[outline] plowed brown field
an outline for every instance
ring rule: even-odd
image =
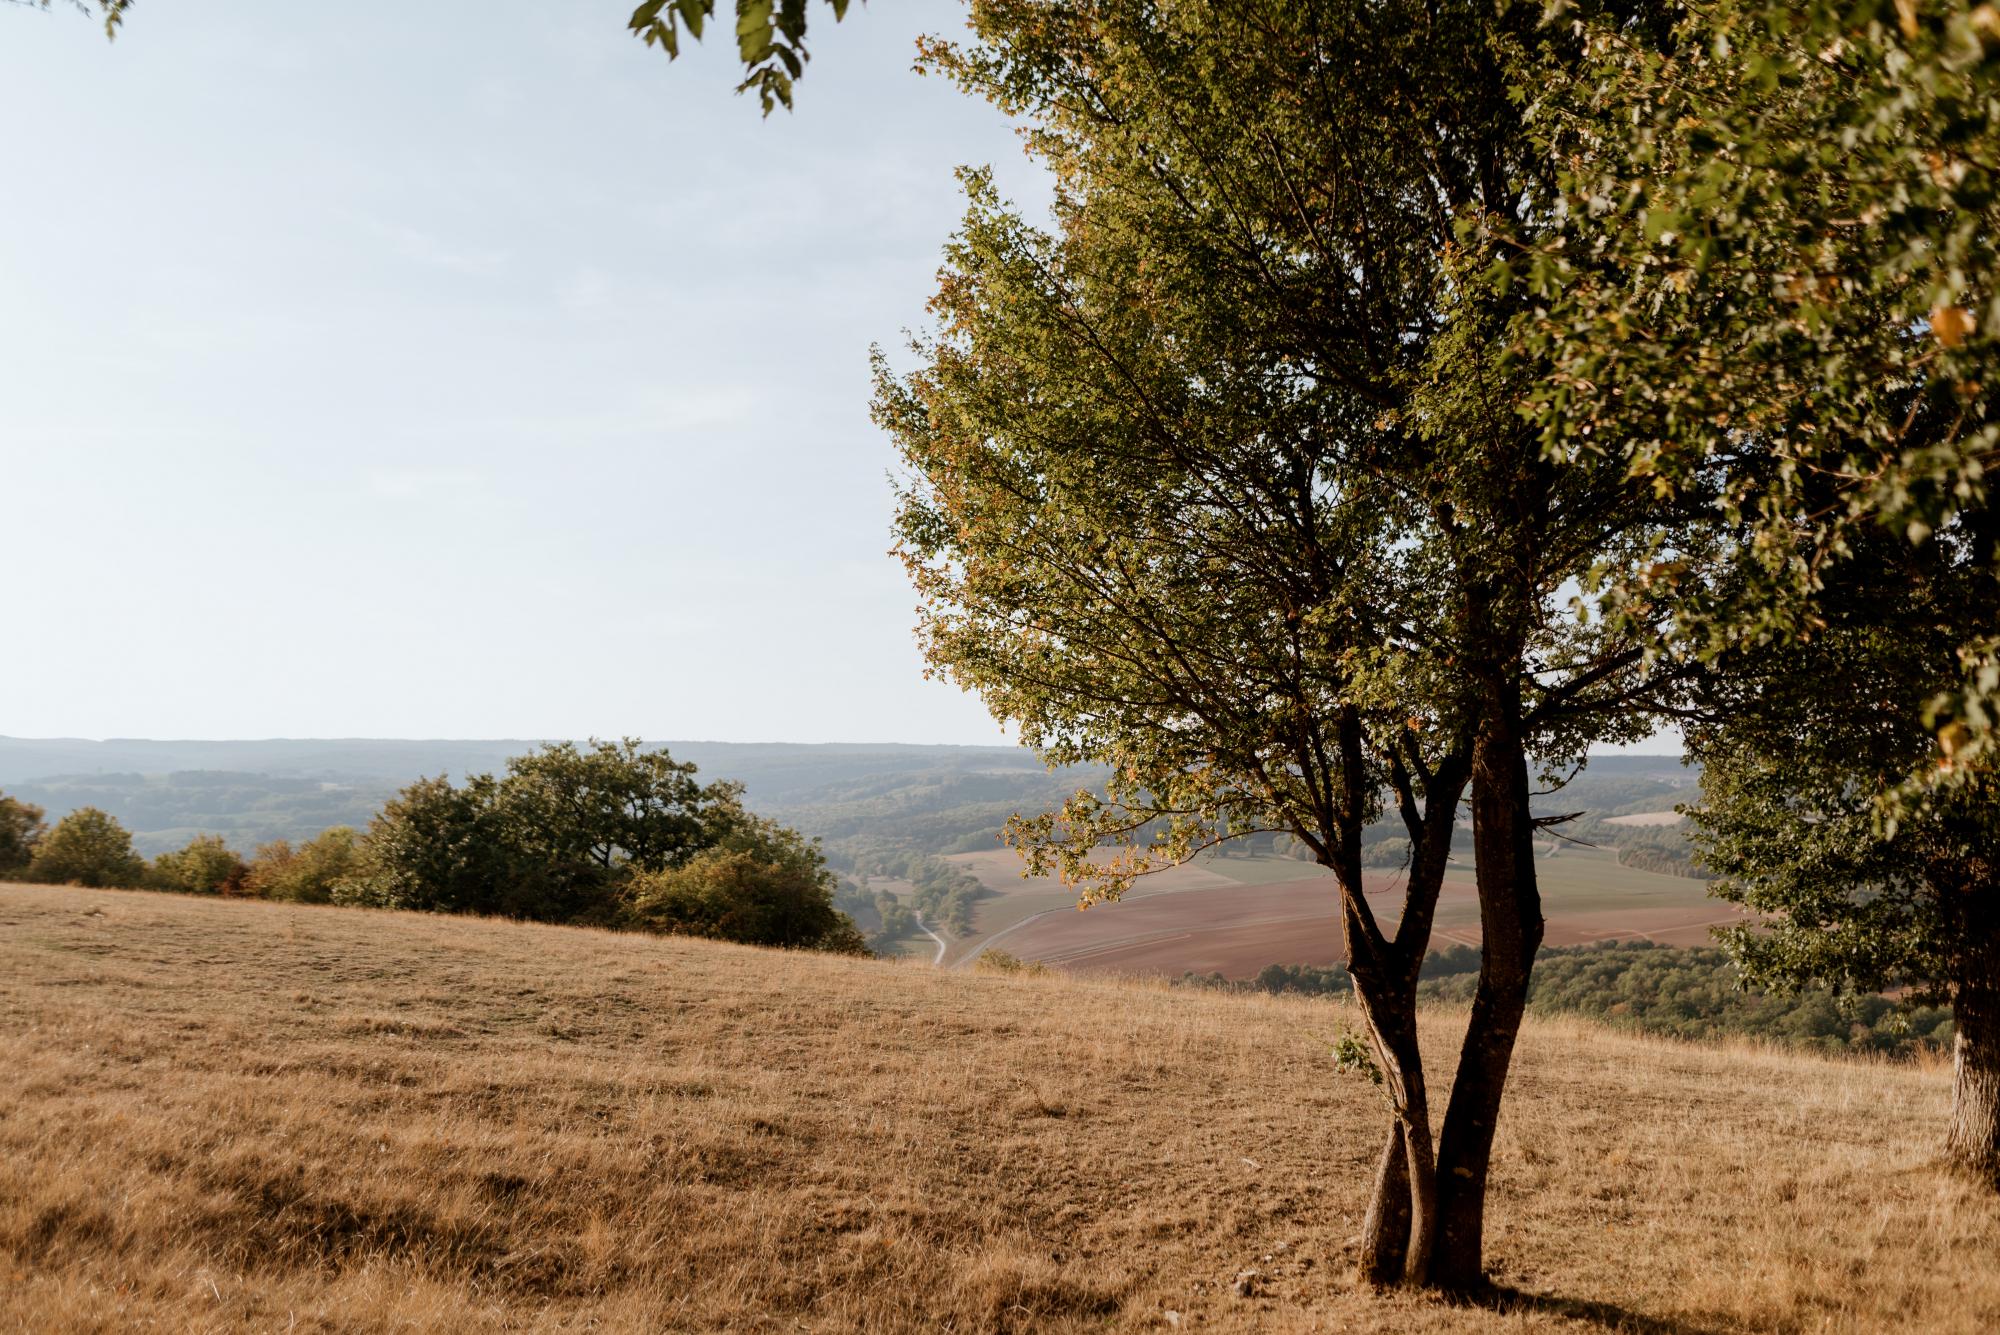
[[[1247,978],[1272,963],[1325,965],[1343,959],[1333,880],[1304,864],[1274,860],[1222,859],[1185,866],[1142,881],[1126,899],[1078,911],[1074,893],[1049,880],[1022,880],[1016,855],[1006,851],[955,857],[996,893],[981,905],[976,934],[955,943],[945,956],[947,965],[964,965],[988,948],[1079,973],[1176,976],[1189,972]],[[1703,882],[1626,869],[1607,857],[1571,854],[1547,858],[1540,865],[1549,946],[1609,939],[1649,939],[1668,946],[1705,944],[1716,924],[1737,920],[1727,905],[1707,897]],[[1479,942],[1476,890],[1468,867],[1453,870],[1440,897],[1433,935],[1434,947]],[[1396,920],[1403,878],[1386,872],[1371,876],[1370,899],[1386,922]]]

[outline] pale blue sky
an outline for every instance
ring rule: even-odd
[[[115,45],[77,13],[0,7],[0,176],[11,204],[0,245],[0,420],[8,636],[0,664],[0,733],[22,736],[623,735],[741,740],[995,741],[1001,736],[977,701],[924,679],[911,636],[913,597],[888,556],[890,448],[867,420],[867,347],[920,322],[943,242],[961,210],[954,166],[993,163],[1009,192],[1033,201],[1044,188],[997,112],[908,69],[917,32],[958,32],[963,9],[947,0],[873,0],[837,28],[814,6],[814,59],[791,117],[730,95],[736,73],[727,27],[673,66],[623,33],[630,0],[342,0],[337,4],[185,0],[138,6]]]

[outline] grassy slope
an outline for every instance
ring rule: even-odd
[[[1324,1052],[1342,1012],[1325,1003],[979,975],[479,921],[49,888],[0,889],[0,1329],[557,1329],[1119,1329],[1181,1327],[1358,1330],[1986,1330],[2000,1323],[2000,1207],[1926,1165],[1946,1107],[1945,1073],[1656,1043],[1571,1024],[1533,1024],[1500,1138],[1489,1251],[1500,1277],[1537,1298],[1506,1312],[1355,1293],[1347,1275],[1383,1109],[1372,1086],[1331,1073]],[[1246,1266],[1265,1272],[1260,1296],[1233,1298],[1227,1282]],[[1435,1014],[1426,1038],[1442,1054],[1459,1018]]]

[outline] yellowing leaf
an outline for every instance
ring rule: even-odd
[[[1971,313],[1962,307],[1936,307],[1930,312],[1929,321],[1932,332],[1942,346],[1949,349],[1958,347],[1975,327]]]

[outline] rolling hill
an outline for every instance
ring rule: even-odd
[[[28,1330],[844,1330],[1839,1331],[1988,1331],[2000,1323],[2000,1204],[1929,1165],[1949,1097],[1946,1071],[1648,1040],[1572,1022],[1529,1021],[1499,1142],[1488,1256],[1507,1293],[1490,1308],[1356,1293],[1348,1271],[1384,1112],[1376,1088],[1333,1070],[1327,1047],[1350,1018],[1338,1004],[1053,977],[1004,976],[478,920],[53,887],[0,888],[0,1329]],[[1440,1009],[1424,1019],[1440,1080],[1461,1015]]]

